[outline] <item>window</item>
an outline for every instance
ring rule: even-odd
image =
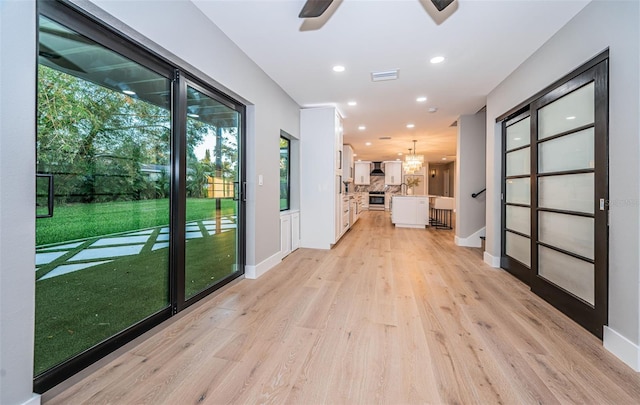
[[[280,139],[280,211],[290,210],[290,140],[281,136]]]

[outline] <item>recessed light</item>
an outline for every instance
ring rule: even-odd
[[[136,92],[129,90],[123,90],[123,93],[131,96],[136,95]]]
[[[334,72],[343,72],[345,71],[345,67],[341,65],[335,65],[337,66],[333,66],[333,68],[332,68]]]
[[[353,155],[354,157],[358,156],[357,153],[354,153]]]
[[[362,125],[361,124],[358,128],[358,130],[362,130],[360,131],[366,130],[366,126]]]
[[[366,142],[365,145],[367,146],[371,146],[372,143],[370,142]]]
[[[425,102],[427,101],[427,97],[423,96],[419,96],[421,97],[417,97],[416,100],[418,102]]]
[[[407,124],[406,127],[410,129],[414,128],[415,126],[415,124]]]
[[[430,61],[433,64],[437,64],[442,62],[446,59],[442,56],[438,56],[431,58]]]
[[[398,152],[398,155],[401,156],[404,154],[402,152]]]
[[[575,116],[570,116],[565,118],[568,120],[572,120],[576,118]]]
[[[396,161],[400,161],[399,157],[398,159],[397,157]]]
[[[357,102],[355,101],[349,101],[348,104],[350,106],[356,106],[357,104]]]
[[[430,107],[428,110],[429,113],[434,113],[438,111],[438,108],[436,107]]]
[[[443,161],[448,159],[445,157],[442,158]]]

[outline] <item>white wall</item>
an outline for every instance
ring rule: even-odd
[[[605,332],[604,345],[620,357],[625,357],[624,351],[632,354],[623,360],[630,364],[640,362],[640,310],[639,293],[640,199],[640,113],[640,43],[640,4],[637,0],[612,2],[596,0],[592,2],[488,95],[487,102],[487,254],[486,259],[489,263],[500,254],[500,128],[495,122],[496,118],[567,74],[607,48],[610,50],[610,97],[609,132],[611,220],[609,234],[609,327]],[[609,343],[607,336],[616,336],[627,348],[618,350]]]
[[[173,61],[186,60],[194,73],[201,72],[217,81],[219,88],[248,105],[247,116],[248,216],[247,243],[247,265],[257,265],[280,253],[279,239],[272,236],[279,233],[279,138],[281,129],[299,139],[299,106],[238,48],[189,1],[165,1],[150,7],[150,2],[142,0],[113,1],[97,0],[93,3],[83,0],[74,0],[76,4],[159,53],[168,54]],[[23,404],[32,399],[33,342],[35,269],[34,256],[35,234],[35,133],[36,25],[35,2],[30,0],[0,0],[1,67],[0,142],[0,404]],[[257,173],[264,175],[264,187],[256,186]],[[180,29],[168,28],[179,21]]]
[[[456,189],[455,193],[456,207],[456,244],[466,246],[480,246],[479,236],[466,240],[471,236],[481,230],[485,225],[486,197],[484,193],[473,199],[471,195],[483,189],[485,185],[485,168],[486,164],[485,155],[486,123],[486,115],[483,111],[473,115],[466,115],[459,117],[458,123],[456,167]]]
[[[34,245],[35,237],[35,102],[35,84],[36,26],[35,3],[17,0],[0,2],[0,129],[0,380],[0,404],[23,404],[32,399],[35,269]]]

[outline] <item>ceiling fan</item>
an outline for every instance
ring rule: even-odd
[[[333,0],[307,0],[299,14],[298,18],[314,18],[318,17],[324,13],[328,8],[331,4]],[[431,0],[434,6],[440,11],[444,10],[448,6],[455,0]]]

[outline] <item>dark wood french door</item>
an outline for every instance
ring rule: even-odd
[[[607,321],[608,233],[608,58],[593,61],[565,80],[547,91],[517,115],[504,121],[503,126],[503,241],[502,266],[520,279],[530,284],[532,290],[597,336],[602,338],[603,328]]]

